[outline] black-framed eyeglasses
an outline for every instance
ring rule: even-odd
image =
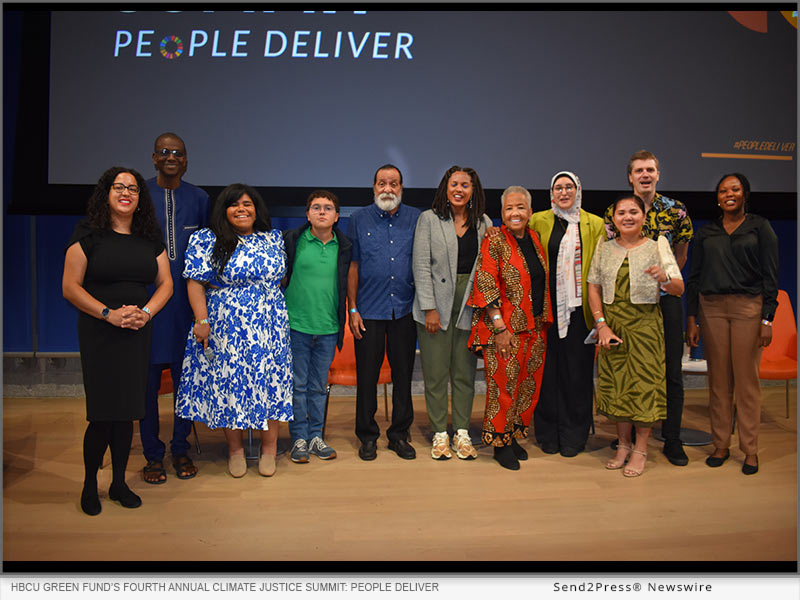
[[[156,154],[162,157],[167,157],[171,154],[177,158],[181,158],[185,156],[185,152],[180,150],[174,149],[162,148],[158,150],[157,149]]]
[[[127,189],[132,195],[138,195],[140,190],[139,186],[134,184],[127,186],[121,183],[113,183],[110,188],[121,194]]]

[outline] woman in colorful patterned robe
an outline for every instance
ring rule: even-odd
[[[494,447],[494,457],[505,469],[516,470],[520,469],[519,460],[527,460],[527,453],[516,440],[527,437],[530,422],[539,397],[545,351],[545,331],[552,321],[546,261],[538,235],[527,225],[532,213],[530,192],[519,186],[511,186],[503,192],[501,203],[502,226],[499,234],[486,237],[482,243],[469,304],[474,307],[472,333],[468,345],[475,351],[482,349],[484,357],[487,385],[487,395],[482,437],[484,443]]]

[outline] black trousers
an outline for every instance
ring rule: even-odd
[[[547,342],[540,397],[533,416],[535,435],[538,443],[553,443],[562,448],[567,447],[583,449],[587,441],[592,421],[592,378],[595,346],[583,344],[588,333],[582,308],[578,306],[571,315],[566,338],[559,338],[557,325],[552,325],[547,334]]]
[[[684,398],[682,371],[682,359],[684,338],[682,301],[680,297],[669,295],[663,295],[660,301],[660,305],[663,317],[665,341],[666,387],[666,409],[667,417],[662,422],[662,435],[666,441],[679,440]]]
[[[354,339],[357,379],[356,412],[356,434],[361,442],[376,441],[380,435],[380,430],[375,418],[377,407],[377,381],[385,352],[391,369],[393,387],[391,425],[387,431],[388,440],[406,440],[413,420],[413,410],[411,392],[411,383],[416,347],[416,327],[411,313],[403,317],[389,320],[363,320],[366,331],[362,332],[362,340]]]

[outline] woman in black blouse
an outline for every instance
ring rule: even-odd
[[[708,366],[710,419],[715,450],[705,461],[709,467],[720,467],[730,456],[729,446],[733,419],[734,375],[740,449],[746,454],[741,471],[748,476],[758,471],[757,443],[761,410],[759,371],[762,348],[770,344],[772,336],[772,322],[777,306],[778,245],[776,236],[767,219],[746,212],[751,186],[745,175],[733,173],[722,177],[716,187],[716,195],[722,216],[703,227],[696,235],[687,290],[687,340],[690,346],[696,347],[702,332]]]
[[[474,382],[477,358],[467,347],[472,323],[472,308],[466,305],[478,255],[479,241],[492,224],[485,212],[485,194],[475,169],[454,165],[444,173],[434,198],[432,208],[422,213],[417,223],[413,249],[413,272],[416,290],[413,306],[413,316],[416,322],[425,389],[426,406],[433,434],[431,455],[434,460],[445,460],[452,457],[447,429],[448,415],[448,381],[452,390],[452,447],[458,459],[471,460],[478,457],[468,432],[474,397]]]

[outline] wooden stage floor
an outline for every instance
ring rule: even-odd
[[[790,419],[784,417],[784,387],[764,387],[759,474],[747,477],[740,473],[742,456],[733,437],[732,457],[722,468],[710,469],[703,463],[711,447],[686,447],[690,465],[674,468],[660,452],[661,444],[651,438],[645,475],[631,479],[604,468],[615,428],[599,415],[586,452],[572,459],[543,454],[530,438],[523,443],[531,455],[518,472],[505,471],[491,459],[491,448],[481,447],[476,461],[435,461],[430,458],[428,422],[423,397],[416,396],[412,439],[418,459],[405,462],[387,449],[385,436],[380,441],[377,461],[366,463],[357,458],[353,397],[331,396],[327,440],[339,453],[337,460],[297,465],[280,455],[276,477],[260,478],[253,460],[245,477],[236,481],[227,474],[223,432],[197,426],[203,453],[193,456],[201,472],[192,480],[180,481],[169,464],[166,485],[146,485],[141,476],[143,461],[137,423],[127,479],[143,500],[143,507],[131,511],[106,498],[111,477],[109,453],[99,477],[103,510],[98,517],[85,516],[78,505],[83,476],[82,439],[85,426],[83,398],[4,398],[3,555],[4,561],[443,561],[453,562],[506,561],[797,561],[797,402],[793,386]],[[687,390],[684,426],[708,431],[706,390]],[[484,397],[475,397],[471,432],[477,441]],[[169,421],[171,396],[161,396],[163,440]],[[289,447],[288,427],[281,426],[279,450]],[[381,405],[377,417],[382,430],[386,428]],[[475,570],[492,570],[488,564]]]

